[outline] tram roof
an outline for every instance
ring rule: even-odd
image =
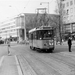
[[[40,27],[31,29],[30,31],[29,29],[29,33],[39,30],[49,30],[54,28],[50,26],[42,26]]]

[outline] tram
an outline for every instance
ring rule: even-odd
[[[42,26],[40,27],[31,29],[30,31],[29,29],[29,41],[30,49],[35,50],[41,50],[39,51],[43,50],[41,51],[53,52],[54,48],[54,28],[49,26]]]

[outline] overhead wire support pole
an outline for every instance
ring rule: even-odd
[[[59,14],[59,34],[60,40],[59,38],[60,42],[60,46],[62,43],[62,35],[61,37],[62,33],[61,30],[62,24],[61,26],[62,22],[62,18],[61,20],[62,16],[62,9],[61,11],[62,7],[61,8],[62,4],[62,1],[60,0],[58,3],[58,0],[57,0],[58,4]]]
[[[24,15],[24,31],[25,39],[25,43],[27,41],[26,30],[25,19],[25,13]]]

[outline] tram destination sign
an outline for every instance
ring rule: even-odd
[[[52,27],[43,27],[43,29],[49,29],[49,30],[54,28]]]

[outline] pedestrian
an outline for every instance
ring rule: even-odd
[[[10,40],[7,40],[8,47],[10,47]]]
[[[10,44],[10,40],[8,38],[7,42],[8,48],[8,54],[10,54],[10,49],[9,51]]]
[[[69,52],[71,52],[71,48],[72,42],[71,36],[70,38],[69,36],[68,43]]]

